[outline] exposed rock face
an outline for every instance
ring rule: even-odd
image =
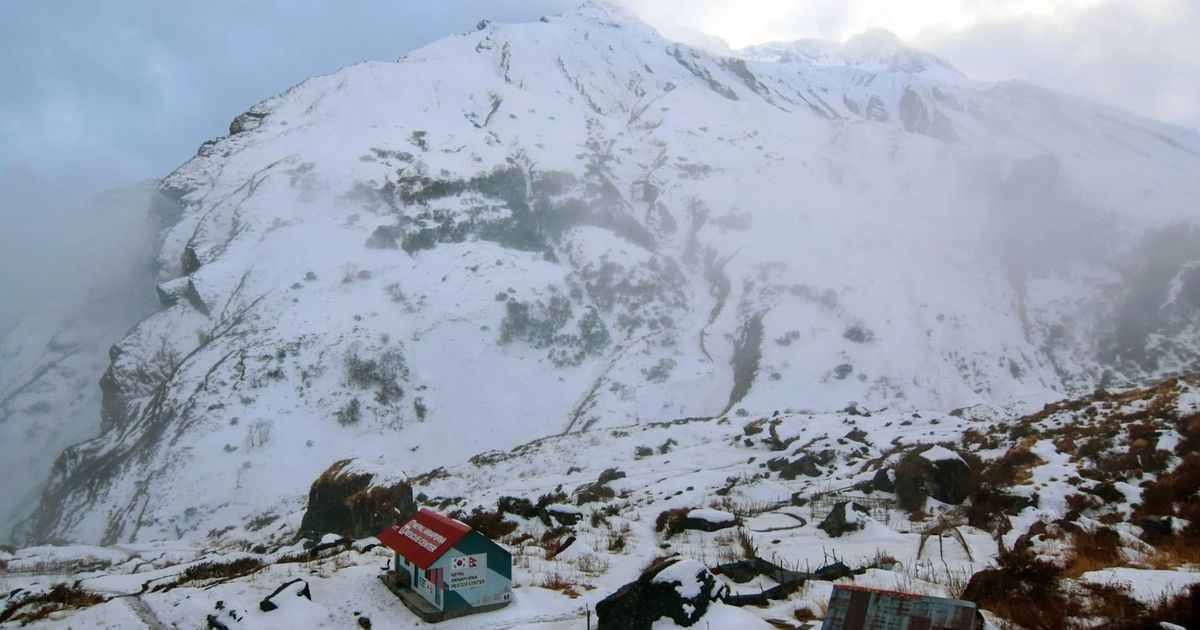
[[[669,618],[678,626],[691,627],[702,618],[711,603],[721,596],[724,589],[708,569],[698,562],[690,559],[671,558],[655,562],[635,581],[624,586],[598,603],[596,607],[599,630],[648,630],[658,619]]]
[[[864,529],[865,522],[859,515],[867,515],[867,510],[856,504],[847,501],[837,503],[832,510],[817,527],[833,537],[839,537],[845,534]]]
[[[366,464],[353,459],[347,459],[335,463],[312,484],[309,495],[308,506],[301,523],[301,531],[308,535],[317,536],[332,533],[351,539],[370,537],[416,512],[411,486],[403,480],[400,473],[375,465]]]

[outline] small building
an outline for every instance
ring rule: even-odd
[[[394,568],[382,577],[385,583],[411,610],[429,623],[502,608],[511,602],[512,559],[510,553],[468,525],[422,507],[409,519],[380,533],[376,537],[396,554]]]
[[[982,627],[982,619],[974,603],[968,601],[873,589],[841,584],[836,584],[831,595],[821,630],[975,630]]]

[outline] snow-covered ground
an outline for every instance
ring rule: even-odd
[[[953,415],[882,409],[823,414],[791,414],[775,417],[702,419],[598,429],[539,440],[510,450],[484,452],[467,463],[411,477],[420,503],[445,511],[493,510],[502,496],[540,500],[549,513],[583,517],[570,527],[506,513],[517,529],[499,540],[514,554],[514,604],[497,613],[445,622],[444,627],[540,628],[575,628],[596,603],[633,579],[655,557],[677,554],[690,561],[675,574],[699,565],[713,567],[745,556],[742,536],[761,557],[793,570],[810,571],[837,561],[863,571],[837,582],[957,598],[973,574],[992,565],[999,547],[993,533],[967,525],[962,507],[927,498],[922,516],[915,518],[898,508],[895,494],[866,488],[879,471],[896,463],[910,448],[931,445],[918,458],[994,461],[1030,442],[1021,435],[1035,435],[1027,473],[1009,489],[1015,494],[1035,491],[1041,499],[1012,516],[1006,547],[1039,524],[1045,533],[1031,539],[1035,553],[1060,563],[1069,558],[1070,544],[1045,529],[1066,515],[1066,499],[1098,475],[1087,459],[1067,458],[1054,431],[1088,430],[1154,407],[1163,427],[1191,416],[1200,381],[1193,379],[1053,407],[1024,419],[966,412]],[[294,539],[300,511],[254,527],[235,527],[195,542],[163,542],[103,547],[37,547],[0,555],[8,570],[0,576],[1,605],[64,580],[111,599],[81,611],[55,613],[52,618],[78,626],[121,628],[146,615],[169,627],[197,627],[212,613],[234,628],[286,628],[300,619],[313,626],[345,627],[364,615],[379,627],[425,627],[377,580],[391,554],[366,539],[318,560],[296,561]],[[1100,527],[1100,520],[1122,533],[1125,556],[1110,568],[1088,571],[1073,580],[1128,588],[1137,599],[1150,602],[1200,581],[1200,567],[1181,565],[1172,570],[1155,570],[1146,565],[1154,549],[1137,539],[1141,528],[1107,518],[1105,511],[1125,516],[1140,497],[1135,489],[1126,500],[1087,509],[1074,518],[1081,527]],[[794,594],[765,608],[716,606],[704,619],[712,626],[767,627],[766,620],[792,620],[802,608],[819,617],[835,582],[813,579]],[[185,584],[167,591],[157,589],[199,562],[258,558],[265,567],[241,578]],[[834,537],[817,527],[829,510],[829,498],[863,503],[868,513],[853,513],[863,529]],[[257,603],[281,584],[297,577],[307,580],[313,597],[269,613],[260,611]],[[660,513],[680,509],[693,519],[734,525],[714,532],[689,530],[673,535],[655,529]],[[772,471],[770,460],[822,453],[814,476]],[[612,499],[582,500],[576,491],[593,483],[605,472]],[[776,585],[767,577],[741,585],[722,577],[733,593],[761,592]],[[393,475],[386,465],[365,462],[358,468]],[[549,555],[569,534],[577,540],[554,558]],[[929,527],[948,523],[955,528],[927,535]],[[1112,454],[1098,457],[1118,458],[1123,443],[1118,435]],[[1165,474],[1137,473],[1147,483]]]

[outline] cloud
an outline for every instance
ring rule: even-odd
[[[147,209],[145,196],[129,191],[96,197],[102,191],[165,175],[189,158],[203,141],[227,133],[229,121],[250,106],[312,76],[365,60],[393,60],[414,48],[474,26],[481,18],[520,22],[563,11],[574,0],[351,0],[335,3],[313,0],[246,2],[239,0],[169,3],[128,0],[6,0],[0,3],[0,337],[19,316],[89,299],[92,294],[120,293],[144,252]],[[144,293],[153,290],[144,282],[135,288]]]
[[[116,0],[101,3],[84,0],[10,0],[0,4],[0,173],[16,169],[54,178],[68,171],[75,182],[102,183],[163,175],[185,160],[203,140],[225,133],[229,120],[246,108],[309,77],[365,60],[393,60],[414,48],[469,27],[483,18],[505,21],[529,21],[575,4],[568,0],[352,0],[337,3],[303,0],[246,3],[235,0],[216,0],[194,3],[165,3]]]
[[[987,80],[1019,78],[1128,109],[1151,117],[1200,129],[1200,4],[1190,0],[1131,2],[1111,0],[1049,16],[1015,16],[979,22],[964,30],[928,29],[913,41],[949,59],[972,77]]]
[[[790,0],[624,0],[629,7],[667,36],[694,44],[696,31],[718,36],[735,48],[757,43],[808,38],[842,40],[873,27],[887,28],[912,44],[946,58],[969,75],[980,80],[1024,79],[1173,123],[1200,128],[1200,5],[1194,0],[920,0],[901,2],[890,0],[820,0],[797,2]]]

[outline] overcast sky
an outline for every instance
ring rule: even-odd
[[[574,0],[357,0],[333,3],[317,0],[167,2],[123,0],[0,0],[0,186],[70,173],[73,182],[105,182],[161,176],[187,158],[201,141],[224,133],[229,120],[250,105],[306,78],[366,59],[391,60],[413,48],[470,27],[484,16],[498,21],[525,21],[575,5]],[[1022,78],[1180,124],[1200,128],[1200,0],[810,0],[627,0],[638,14],[668,34],[686,29],[710,32],[737,47],[764,41],[814,37],[842,39],[875,25],[890,29],[914,45],[939,53],[973,77],[989,80]]]

